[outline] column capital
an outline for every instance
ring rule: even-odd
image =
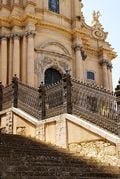
[[[31,32],[26,32],[25,35],[27,38],[33,38],[35,35],[36,34],[35,31],[29,31]]]
[[[73,45],[73,49],[76,51],[80,51],[81,52],[82,60],[84,60],[88,57],[87,56],[86,52],[83,46],[79,44],[75,44],[77,45]]]
[[[7,40],[8,36],[7,38],[7,35],[2,35],[1,37],[0,35],[0,39],[3,40]]]
[[[112,70],[113,66],[111,62],[108,62],[107,67],[108,69]]]
[[[12,39],[19,40],[20,38],[20,34],[13,34],[10,36],[14,38]]]
[[[109,60],[105,59],[103,59],[100,61],[100,65],[103,66],[108,66],[109,62]]]
[[[80,51],[82,46],[83,45],[77,44],[73,45],[72,48],[76,51]]]

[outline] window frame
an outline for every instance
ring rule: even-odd
[[[60,14],[60,0],[55,0],[59,2],[55,2],[58,3],[57,8],[56,6],[56,10],[52,9],[50,6],[50,1],[52,0],[48,0],[48,10],[54,13]]]
[[[96,75],[95,71],[87,70],[86,75],[86,79],[89,81],[95,81],[96,80],[96,76],[95,73]],[[94,75],[94,79],[90,78],[88,78],[88,73],[90,73]]]

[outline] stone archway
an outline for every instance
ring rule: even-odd
[[[54,84],[62,79],[62,76],[59,71],[53,68],[48,68],[45,72],[44,77],[44,81],[46,85]]]

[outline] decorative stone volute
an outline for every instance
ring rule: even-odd
[[[92,33],[93,37],[99,40],[105,40],[107,38],[107,34],[109,33],[105,32],[104,33],[104,29],[101,24],[99,20],[99,19],[101,15],[99,11],[95,12],[94,10],[93,15],[93,20],[92,25],[93,29]]]

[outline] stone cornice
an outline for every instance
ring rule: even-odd
[[[36,24],[38,25],[36,26],[40,27],[53,30],[56,31],[62,31],[64,33],[68,33],[66,34],[72,35],[72,30],[63,26],[57,24],[53,24],[43,21],[40,22]]]
[[[108,55],[106,56],[110,59],[108,60],[112,60],[117,57],[117,53],[115,52],[113,48],[109,47],[108,48],[102,47],[100,47],[99,50],[99,56],[102,56],[104,53]]]
[[[37,16],[29,14],[25,14],[24,16],[14,16],[4,17],[0,17],[0,26],[10,27],[13,26],[24,26],[26,23],[31,22],[35,24],[41,20],[41,18]]]

